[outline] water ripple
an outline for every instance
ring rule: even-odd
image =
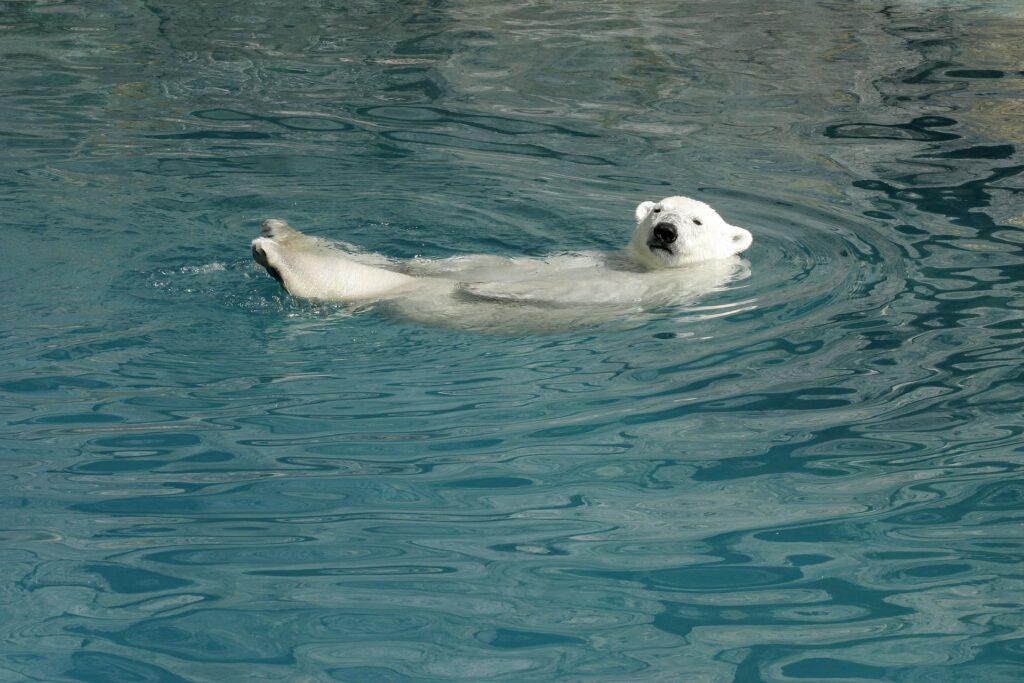
[[[1021,675],[1020,575],[1022,266],[1020,9],[1013,3],[694,3],[499,5],[329,3],[298,13],[282,7],[225,0],[213,4],[7,3],[0,78],[8,95],[0,191],[7,231],[0,339],[0,442],[4,447],[0,571],[0,680],[222,681],[735,680],[1012,681]],[[755,235],[747,276],[689,306],[538,335],[512,327],[503,336],[406,324],[379,307],[360,310],[290,300],[249,261],[247,242],[264,216],[279,215],[313,233],[399,258],[618,249],[629,234],[635,203],[679,192],[704,199]]]

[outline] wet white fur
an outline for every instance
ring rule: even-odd
[[[350,246],[304,235],[280,220],[269,219],[263,223],[263,235],[252,242],[253,256],[278,272],[282,286],[293,296],[312,300],[364,304],[380,302],[404,316],[424,322],[472,327],[489,327],[525,316],[524,327],[558,327],[610,319],[627,311],[685,303],[723,286],[742,269],[736,256],[750,246],[752,238],[748,230],[727,224],[708,204],[684,197],[670,197],[657,202],[645,201],[635,208],[636,226],[627,248],[617,253],[590,252],[562,254],[541,258],[477,255],[398,261],[360,251]],[[679,237],[671,244],[652,249],[652,234],[659,223],[671,224]]]

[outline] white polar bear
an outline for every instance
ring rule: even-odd
[[[514,258],[480,255],[399,261],[300,233],[279,219],[264,220],[261,235],[251,243],[253,258],[293,296],[310,300],[359,304],[381,304],[402,316],[426,323],[491,330],[554,330],[609,320],[648,309],[688,303],[725,285],[744,270],[737,256],[753,243],[750,231],[726,223],[716,211],[703,202],[676,195],[657,202],[644,201],[635,208],[636,227],[626,250],[616,253],[582,252],[538,258]]]

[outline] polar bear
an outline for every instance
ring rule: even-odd
[[[644,201],[635,208],[636,225],[626,249],[614,253],[586,252],[560,254],[541,258],[474,255],[401,261],[363,252],[350,245],[305,235],[278,218],[263,221],[261,235],[250,243],[253,257],[292,296],[309,300],[363,305],[380,304],[401,315],[421,322],[476,328],[561,328],[613,319],[625,313],[688,303],[721,287],[745,271],[737,256],[752,244],[752,234],[745,229],[728,224],[710,205],[687,197],[675,196],[656,201]]]

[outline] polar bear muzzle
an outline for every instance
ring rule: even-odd
[[[661,222],[655,225],[647,242],[647,247],[653,250],[658,249],[672,254],[672,250],[669,245],[673,244],[678,238],[678,232],[676,226],[668,222]]]

